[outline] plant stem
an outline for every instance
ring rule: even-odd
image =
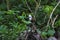
[[[9,0],[6,0],[7,8],[8,11],[9,9]]]

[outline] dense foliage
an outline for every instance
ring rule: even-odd
[[[53,10],[59,1],[59,0],[0,0],[0,40],[16,40],[17,37],[20,35],[20,33],[21,33],[27,29],[27,24],[32,23],[28,19],[28,15],[31,14],[34,17],[34,20],[35,20],[35,24],[37,28],[38,33],[42,34],[40,35],[42,38],[46,38],[51,36],[56,36],[54,34],[57,32],[59,33],[60,32],[60,3],[55,10],[50,21],[49,21],[50,15]],[[57,19],[54,21],[55,18]],[[57,18],[56,17],[57,17]]]

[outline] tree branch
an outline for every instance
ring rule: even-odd
[[[30,7],[27,2],[26,0],[26,4],[30,12],[33,13]]]
[[[52,16],[54,12],[60,3],[60,0],[54,8],[50,15],[47,25],[48,26],[50,21],[52,18]]]
[[[52,23],[52,28],[54,28],[54,24],[58,16],[57,14]]]
[[[35,0],[34,0],[36,4],[35,10],[34,13],[36,14],[37,11],[40,6],[40,4],[41,0],[39,2],[39,3]]]

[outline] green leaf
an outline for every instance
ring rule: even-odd
[[[19,19],[24,19],[26,17],[22,16],[18,16]]]
[[[13,10],[8,10],[7,12],[6,10],[6,14],[15,14]]]
[[[52,12],[53,8],[53,6],[50,6],[46,5],[43,10],[45,10],[43,11],[49,14]]]
[[[53,36],[55,32],[54,30],[48,30],[47,34],[49,35],[47,36]]]
[[[60,20],[58,20],[57,22],[56,20],[55,26],[58,27],[60,26]]]
[[[30,21],[22,20],[25,24],[30,24],[31,22]]]
[[[47,32],[42,31],[44,32],[41,33],[42,37],[46,37],[47,33]]]

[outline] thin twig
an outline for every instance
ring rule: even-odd
[[[30,7],[27,2],[26,0],[26,4],[30,12],[33,13]]]
[[[36,4],[35,10],[34,14],[35,12],[35,16],[36,15],[38,8],[39,10],[41,0],[39,2],[39,3],[35,0],[34,0]]]
[[[54,24],[58,16],[57,14],[52,23],[52,27],[54,28]]]
[[[41,0],[38,2],[35,0],[34,0],[36,4],[35,10],[34,13],[34,18],[36,22],[36,14],[40,6],[40,4]]]
[[[60,0],[54,8],[50,15],[50,17],[48,21],[47,25],[48,27],[49,23],[52,18],[52,16],[54,12],[60,3]]]

